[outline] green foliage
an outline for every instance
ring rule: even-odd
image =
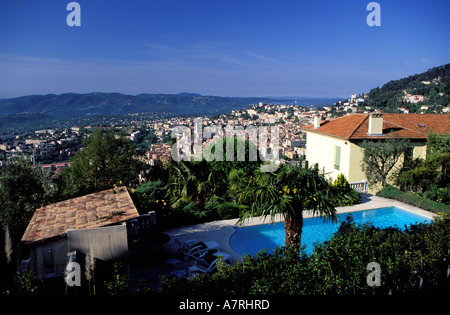
[[[450,206],[440,202],[433,201],[423,197],[416,193],[410,192],[401,192],[398,188],[389,185],[381,190],[381,191],[377,193],[377,196],[394,199],[413,205],[417,207],[437,213],[437,212],[450,213]]]
[[[330,195],[330,202],[336,207],[349,206],[361,203],[361,197],[359,193],[351,188],[344,174],[340,173],[334,181],[331,188],[332,192]]]
[[[450,205],[450,187],[440,188],[436,186],[432,186],[430,189],[423,194],[424,197],[431,200],[449,205]]]
[[[450,171],[450,134],[440,134],[430,133],[427,138],[427,160],[431,166],[439,170],[438,176],[436,178],[435,185],[442,188],[444,187],[448,187],[449,183]]]
[[[218,271],[210,276],[201,275],[191,279],[163,277],[162,294],[209,294],[213,292],[218,295],[308,295],[316,294],[325,295],[374,294],[387,294],[390,289],[393,294],[417,294],[421,276],[423,279],[423,292],[434,292],[433,279],[441,279],[445,277],[446,265],[443,258],[447,256],[447,251],[450,246],[450,215],[444,215],[430,224],[409,225],[404,232],[396,228],[379,229],[369,224],[356,225],[350,214],[346,221],[342,223],[338,231],[327,241],[316,246],[314,253],[308,256],[300,247],[290,245],[276,248],[271,254],[263,250],[253,257],[247,255],[233,266],[222,263],[218,263]],[[366,268],[370,262],[378,262],[381,267],[381,287],[368,287],[366,280],[369,273]]]
[[[361,203],[361,195],[356,191],[352,189],[346,190],[341,188],[335,187],[331,187],[331,193],[329,197],[330,201],[331,204],[336,207],[350,206]]]
[[[20,239],[34,212],[38,208],[50,203],[54,195],[54,191],[51,187],[51,178],[46,174],[42,174],[38,169],[33,167],[28,161],[20,160],[6,166],[0,175],[0,222],[3,227],[8,226],[12,241],[16,245]]]
[[[364,150],[361,166],[366,175],[370,185],[381,184],[383,188],[387,185],[388,181],[393,179],[395,175],[394,168],[399,161],[401,157],[405,155],[410,147],[407,139],[399,139],[390,138],[380,141],[365,141],[361,146]]]
[[[432,155],[430,156],[436,155],[442,153],[449,153],[450,151],[450,134],[440,134],[432,133],[432,132],[428,135],[427,140],[427,155]]]
[[[427,138],[427,156],[425,160],[419,158],[411,161],[404,166],[398,173],[398,177],[396,183],[404,191],[420,193],[432,200],[449,204],[450,200],[449,174],[450,170],[450,134],[438,134],[430,133]]]
[[[48,174],[43,174],[28,162],[24,160],[19,160],[8,164],[2,170],[0,174],[0,218],[1,232],[7,230],[9,234],[3,238],[3,234],[0,238],[2,240],[10,238],[5,244],[3,241],[1,247],[7,245],[8,248],[4,247],[6,256],[0,257],[0,265],[2,265],[2,280],[6,282],[11,280],[14,276],[19,254],[18,245],[23,234],[35,210],[51,202],[54,196],[54,191],[51,185],[51,180]],[[28,275],[23,274],[19,279],[25,281]],[[22,293],[20,286],[12,289],[20,291]],[[6,263],[3,262],[6,257]]]
[[[129,294],[130,284],[129,280],[128,280],[126,267],[120,262],[115,262],[113,265],[113,272],[112,279],[108,281],[104,281],[104,285],[105,291],[107,295],[124,295]]]
[[[218,262],[218,271],[210,276],[201,275],[191,279],[181,278],[171,278],[165,275],[162,279],[163,286],[159,293],[168,294],[178,294],[185,295],[196,294],[200,295],[213,293],[217,295],[226,295],[230,296],[234,295],[265,294],[297,294],[296,290],[301,289],[302,282],[299,280],[307,276],[307,271],[301,263],[303,262],[299,255],[299,248],[295,246],[289,245],[285,247],[280,247],[274,250],[273,255],[264,250],[252,257],[248,255],[244,257],[242,262],[238,262],[233,266]]]
[[[33,279],[33,271],[26,271],[22,273],[17,273],[16,281],[14,281],[10,289],[8,289],[3,293],[7,295],[21,296],[25,295],[27,296],[40,294],[42,287],[39,285],[38,280]]]
[[[439,177],[439,171],[437,165],[434,164],[419,158],[417,158],[410,163],[407,167],[403,167],[399,173],[396,182],[401,188],[402,190],[414,192],[424,192],[431,188],[432,185],[434,185]]]
[[[176,208],[183,207],[187,204],[194,202],[203,205],[213,196],[216,195],[216,192],[219,188],[217,177],[215,173],[211,171],[206,160],[199,161],[181,161],[178,163],[172,162],[169,169],[169,176],[167,188],[167,194],[173,207]]]
[[[338,232],[327,242],[317,247],[311,259],[317,261],[317,269],[323,271],[322,276],[315,279],[316,283],[321,289],[318,294],[351,294],[353,290],[360,294],[364,293],[370,294],[373,288],[367,286],[366,281],[367,272],[366,267],[369,262],[377,262],[381,265],[382,275],[382,281],[396,293],[414,293],[418,285],[420,276],[428,276],[425,281],[431,282],[435,272],[442,272],[443,260],[450,245],[450,239],[447,233],[450,227],[450,218],[447,216],[430,225],[422,224],[409,226],[404,233],[396,228],[378,229],[369,224],[355,225],[351,217],[342,224]],[[421,275],[414,273],[420,268],[421,259],[427,264]],[[387,288],[381,286],[378,290],[386,292]],[[352,285],[355,280],[355,287]]]
[[[246,207],[239,204],[233,201],[227,201],[217,197],[207,203],[205,208],[217,213],[218,219],[225,220],[239,217],[241,212],[245,211]]]
[[[210,160],[209,165],[210,169],[216,176],[220,191],[218,193],[219,196],[225,194],[228,187],[228,181],[231,170],[241,170],[247,174],[253,173],[258,168],[259,168],[262,162],[259,156],[259,151],[255,144],[252,143],[248,140],[243,141],[234,136],[233,143],[233,160],[231,161],[227,160],[227,144],[228,138],[221,138],[214,144],[210,144],[211,148],[207,147],[204,151],[209,153],[204,153],[204,159]],[[220,148],[220,146],[223,153],[222,161],[213,158],[218,148]],[[254,150],[256,161],[250,161],[249,156],[250,154],[250,150]],[[239,152],[243,151],[243,157],[238,157]]]
[[[158,139],[153,130],[148,129],[144,126],[139,129],[140,133],[136,136],[134,141],[136,145],[136,150],[139,152],[144,154],[145,152],[149,151],[152,144],[157,142]]]
[[[153,210],[158,212],[168,207],[170,202],[165,198],[167,191],[166,187],[160,179],[153,181],[148,181],[144,183],[135,190],[131,192],[131,196],[135,205],[139,212],[143,214]]]
[[[72,163],[71,167],[64,170],[62,175],[62,179],[59,184],[61,199],[65,199],[98,191],[122,185],[133,186],[137,185],[139,180],[137,175],[145,169],[144,164],[138,160],[138,154],[133,143],[126,139],[124,133],[117,137],[112,128],[106,133],[102,132],[99,128],[96,128],[93,133],[83,144],[84,149],[77,152]]]
[[[345,191],[349,191],[350,190],[350,186],[344,174],[342,173],[340,173],[333,182],[333,186],[341,189]]]

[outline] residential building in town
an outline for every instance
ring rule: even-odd
[[[429,132],[442,133],[450,133],[448,126],[450,122],[447,114],[387,114],[374,113],[370,114],[352,114],[330,120],[322,121],[320,116],[316,115],[313,120],[313,124],[304,127],[306,134],[306,158],[310,165],[317,164],[331,179],[335,179],[342,172],[350,182],[366,181],[366,177],[360,166],[363,156],[363,149],[360,145],[365,141],[373,141],[391,138],[409,139],[412,148],[412,158],[426,158],[426,143]]]

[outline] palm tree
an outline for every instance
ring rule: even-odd
[[[329,184],[316,168],[303,168],[296,166],[281,165],[277,172],[272,173],[266,172],[260,172],[258,168],[251,176],[245,176],[245,173],[239,170],[233,170],[230,174],[230,185],[231,190],[237,193],[238,202],[247,206],[247,210],[240,220],[241,221],[259,215],[271,217],[272,221],[278,216],[284,217],[285,233],[285,245],[296,245],[300,244],[302,228],[303,228],[303,211],[310,211],[332,221],[337,219],[335,207],[329,202]]]
[[[210,169],[206,160],[200,161],[181,161],[177,163],[173,161],[169,167],[169,178],[167,188],[167,195],[169,196],[174,207],[179,205],[188,204],[194,202],[202,206],[213,196],[215,195],[217,188],[215,174]]]

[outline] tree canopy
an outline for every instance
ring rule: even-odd
[[[103,132],[100,128],[96,128],[91,136],[84,141],[83,145],[83,149],[77,152],[70,168],[65,169],[60,184],[60,192],[62,197],[66,198],[89,193],[121,185],[136,186],[139,182],[139,175],[145,168],[145,164],[141,161],[133,143],[127,140],[123,131],[120,135],[116,136],[112,127],[108,132]]]
[[[3,228],[8,227],[13,243],[17,244],[26,228],[35,210],[51,202],[54,194],[51,184],[50,178],[47,174],[43,174],[39,169],[34,167],[28,162],[24,160],[19,160],[7,165],[2,171],[0,175],[0,221]]]
[[[407,152],[410,148],[408,140],[402,139],[387,138],[386,140],[374,141],[366,141],[361,144],[361,146],[364,150],[361,166],[366,175],[370,185],[381,184],[384,188],[387,184],[388,180],[392,179],[394,174],[392,172],[402,156],[404,157]]]

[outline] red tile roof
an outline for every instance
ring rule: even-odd
[[[327,121],[321,123],[320,127],[315,130],[313,125],[308,125],[303,128],[307,131],[316,132],[350,140],[379,139],[388,137],[414,139],[426,139],[430,130],[436,133],[450,133],[449,127],[450,123],[449,114],[383,114],[383,136],[372,136],[368,134],[369,114],[351,114]]]
[[[125,186],[94,193],[45,206],[36,210],[21,240],[25,244],[31,244],[36,242],[65,236],[67,229],[81,229],[94,228],[109,225],[131,219],[139,216],[139,215]]]

